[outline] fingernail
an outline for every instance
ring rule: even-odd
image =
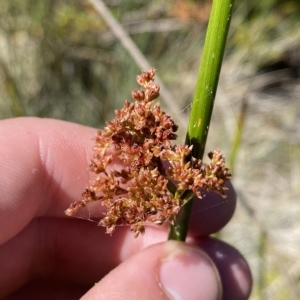
[[[169,241],[166,245],[166,249],[167,255],[161,262],[159,273],[159,278],[161,286],[170,299],[175,300],[199,300],[203,299],[208,300],[216,300],[221,299],[221,288],[219,275],[214,265],[209,257],[203,252],[196,248],[192,247],[180,242]]]

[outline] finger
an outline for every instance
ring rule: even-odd
[[[144,239],[133,239],[125,227],[120,228],[112,238],[104,233],[104,229],[96,226],[92,223],[81,220],[72,220],[52,218],[40,218],[33,221],[19,235],[12,239],[0,248],[0,263],[1,267],[0,278],[1,285],[0,298],[10,294],[29,282],[38,278],[43,278],[52,282],[63,282],[68,285],[89,286],[96,282],[117,266],[139,252],[148,245],[166,240],[166,233],[156,228],[152,227]],[[205,250],[215,262],[220,271],[225,291],[235,295],[245,295],[251,288],[251,276],[246,263],[237,251],[229,246],[216,240],[209,239],[202,243],[198,240],[191,241]],[[144,268],[144,264],[140,262],[140,267]],[[246,299],[248,298],[231,298],[233,299]],[[229,284],[230,290],[226,289]],[[232,299],[228,297],[223,299]]]
[[[221,289],[218,272],[207,255],[200,250],[179,242],[169,241],[170,242],[154,245],[135,255],[117,267],[92,288],[88,293],[81,298],[82,300],[97,299],[106,299],[155,300],[179,299],[200,300],[216,300],[221,298]]]
[[[35,299],[49,300],[58,299],[78,299],[84,294],[88,291],[91,286],[86,287],[82,286],[78,286],[78,284],[69,284],[65,282],[52,282],[48,280],[44,279],[39,279],[41,280],[36,280],[19,289],[19,290],[5,298],[5,300]]]
[[[31,281],[40,278],[84,286],[93,284],[109,272],[119,264],[150,244],[167,240],[167,233],[154,227],[150,228],[146,239],[134,239],[129,232],[127,227],[121,227],[115,233],[113,238],[105,233],[105,229],[85,220],[60,218],[36,218],[21,232],[16,236],[8,241],[0,247],[0,264],[1,268],[0,277],[0,299],[14,292]]]
[[[243,257],[236,249],[225,243],[221,241],[211,238],[203,238],[197,240],[194,244],[204,250],[210,257],[215,264],[219,272],[221,279],[223,290],[223,300],[245,300],[249,298],[251,292],[252,286],[252,279],[251,272],[247,263]]]
[[[193,208],[189,225],[189,235],[196,237],[207,236],[216,232],[223,228],[229,221],[232,217],[234,213],[236,206],[236,195],[232,185],[229,181],[226,185],[228,189],[226,192],[227,198],[224,199],[221,195],[212,192],[206,195],[201,199],[195,198],[193,204]]]
[[[0,121],[0,163],[1,167],[0,180],[1,195],[0,200],[0,245],[12,237],[28,224],[34,216],[63,216],[65,210],[71,202],[79,198],[89,179],[87,168],[89,152],[91,151],[92,139],[95,134],[95,129],[60,121],[31,118],[20,118]]]

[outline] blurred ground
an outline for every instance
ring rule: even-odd
[[[248,258],[254,277],[254,287],[251,299],[270,299],[279,300],[300,299],[300,183],[300,3],[296,0],[247,0],[236,3],[208,140],[207,151],[218,147],[225,153],[234,169],[234,182],[239,198],[237,211],[233,220],[218,236],[234,245]],[[125,98],[129,99],[131,89],[137,87],[135,77],[140,71],[134,60],[89,2],[78,0],[45,1],[15,0],[2,2],[0,8],[0,119],[26,115],[61,119],[101,128],[105,121],[112,117],[114,108],[120,108]],[[110,10],[152,65],[158,69],[158,73],[169,90],[179,108],[173,117],[179,122],[187,123],[211,1],[167,1],[115,0],[106,2]],[[181,128],[180,142],[184,141],[185,128]],[[241,134],[240,143],[237,137],[238,128]]]

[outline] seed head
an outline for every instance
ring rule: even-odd
[[[125,101],[123,108],[115,111],[115,118],[107,123],[103,130],[99,130],[95,139],[94,152],[89,168],[91,172],[95,173],[95,177],[82,194],[82,200],[73,202],[65,212],[69,216],[74,215],[78,210],[95,201],[99,201],[106,209],[103,218],[99,221],[99,225],[106,227],[106,233],[112,234],[119,223],[128,224],[135,237],[145,232],[145,223],[152,223],[158,226],[166,222],[173,223],[182,206],[185,202],[182,196],[186,190],[191,191],[200,198],[203,190],[217,192],[226,198],[224,184],[231,177],[229,169],[225,167],[225,160],[218,149],[208,154],[212,162],[204,167],[201,160],[191,157],[192,146],[182,145],[172,145],[171,141],[177,138],[176,132],[178,128],[173,119],[161,109],[159,103],[153,105],[152,101],[159,96],[159,85],[154,83],[156,69],[152,68],[147,72],[143,72],[137,78],[137,82],[145,89],[132,91],[132,97],[136,102]],[[112,162],[114,157],[120,157],[121,170],[114,169]],[[172,192],[167,188],[169,183],[176,184],[176,193]],[[168,160],[169,167],[163,167]]]

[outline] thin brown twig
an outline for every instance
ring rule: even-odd
[[[90,0],[91,3],[99,14],[100,14],[115,35],[120,41],[124,47],[130,54],[140,68],[144,70],[149,70],[152,66],[128,34],[111,13],[105,4],[100,0]],[[178,104],[174,99],[174,98],[158,76],[156,74],[156,81],[160,88],[160,93],[164,102],[167,104],[168,108],[173,115],[177,116],[181,109]],[[179,126],[186,128],[186,122],[182,118],[178,118]]]

